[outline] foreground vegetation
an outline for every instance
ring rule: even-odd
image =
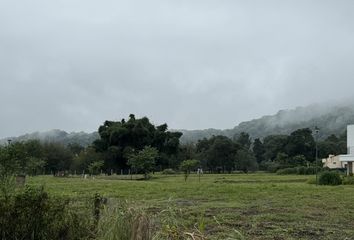
[[[344,239],[350,239],[354,234],[354,204],[354,189],[353,185],[329,186],[318,186],[305,183],[315,176],[281,175],[259,173],[257,174],[247,174],[203,175],[200,180],[195,174],[191,174],[185,183],[183,175],[163,175],[155,174],[150,181],[117,180],[113,177],[89,179],[77,178],[57,178],[50,176],[39,176],[30,178],[28,182],[29,186],[39,186],[43,184],[50,195],[59,198],[70,199],[74,202],[84,202],[92,198],[97,193],[107,198],[109,202],[124,201],[130,208],[144,212],[153,223],[151,227],[160,239],[188,239],[188,233],[200,234],[208,239]]]
[[[231,139],[224,136],[214,136],[194,144],[179,145],[181,133],[167,131],[167,125],[154,126],[146,117],[137,120],[131,113],[128,120],[106,121],[99,128],[100,138],[87,147],[71,144],[67,146],[51,142],[30,141],[24,142],[10,142],[5,146],[0,146],[0,239],[95,239],[140,240],[191,239],[195,240],[218,239],[348,239],[354,235],[353,177],[344,178],[337,172],[324,172],[315,150],[318,129],[313,133],[311,129],[299,129],[288,135],[274,135],[252,141],[248,133],[241,133]],[[344,152],[344,135],[339,138],[333,135],[318,143],[319,157],[329,154]],[[27,186],[15,188],[16,182],[19,187],[26,177]],[[267,172],[247,174],[259,170]],[[320,172],[318,179],[312,175]]]

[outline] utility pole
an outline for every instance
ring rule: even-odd
[[[318,163],[318,137],[320,129],[316,126],[315,127],[315,165],[316,181],[316,185],[318,185],[318,165],[317,167]]]

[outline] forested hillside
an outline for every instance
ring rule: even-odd
[[[283,134],[287,135],[298,129],[304,128],[308,128],[312,129],[316,126],[320,128],[319,138],[324,139],[332,134],[339,135],[344,133],[348,124],[354,124],[354,104],[347,103],[330,106],[323,104],[316,104],[305,107],[300,107],[290,110],[280,110],[277,114],[269,116],[264,116],[260,118],[249,121],[243,122],[232,129],[227,129],[223,130],[219,129],[191,130],[177,130],[183,134],[180,140],[183,143],[196,142],[201,139],[219,135],[223,135],[232,138],[236,137],[242,132],[249,133],[252,139],[259,138],[263,138],[270,135]],[[90,133],[78,132],[68,133],[61,130],[52,130],[45,132],[38,132],[27,134],[18,137],[10,138],[14,141],[24,141],[32,139],[37,139],[46,142],[57,142],[65,144],[76,143],[86,147],[100,136],[97,132]],[[0,144],[6,143],[7,139],[1,139]]]
[[[306,128],[313,129],[316,125],[320,130],[319,138],[323,139],[332,134],[339,135],[345,132],[347,124],[354,124],[354,104],[345,104],[330,106],[323,104],[315,104],[307,107],[301,107],[291,110],[280,110],[277,114],[270,116],[264,116],[258,119],[240,123],[239,125],[232,129],[220,130],[215,129],[197,130],[180,130],[183,134],[181,141],[182,143],[191,142],[195,142],[203,138],[208,138],[214,135],[223,135],[232,138],[242,132],[247,132],[253,139],[258,138],[263,138],[270,135],[281,134],[289,134],[297,129]]]
[[[97,132],[90,133],[80,132],[76,132],[68,133],[64,131],[55,129],[57,130],[52,130],[44,132],[38,132],[22,135],[18,137],[13,137],[7,138],[0,140],[0,144],[2,144],[6,143],[8,139],[10,139],[15,142],[17,141],[38,140],[42,141],[43,142],[55,142],[60,143],[65,145],[72,144],[78,144],[85,147],[89,145],[100,136],[98,134]]]

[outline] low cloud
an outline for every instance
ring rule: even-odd
[[[317,102],[342,100],[352,96],[354,69],[352,65],[354,58],[354,30],[353,1],[210,1],[96,1],[70,0],[50,2],[37,0],[28,2],[1,1],[0,6],[0,88],[1,128],[0,137],[11,136],[33,131],[59,128],[68,131],[93,131],[106,119],[120,119],[134,113],[139,116],[148,116],[156,123],[166,122],[173,128],[199,129],[204,128],[231,128],[241,121],[273,113],[279,110]]]

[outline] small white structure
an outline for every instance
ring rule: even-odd
[[[354,152],[354,125],[348,125],[347,128],[347,154],[345,155],[339,155],[339,161],[346,165],[347,171],[347,175],[352,175],[353,173]]]
[[[322,159],[323,166],[332,169],[341,169],[346,168],[346,163],[340,161],[340,159],[339,155],[329,155],[329,157],[327,158]]]

